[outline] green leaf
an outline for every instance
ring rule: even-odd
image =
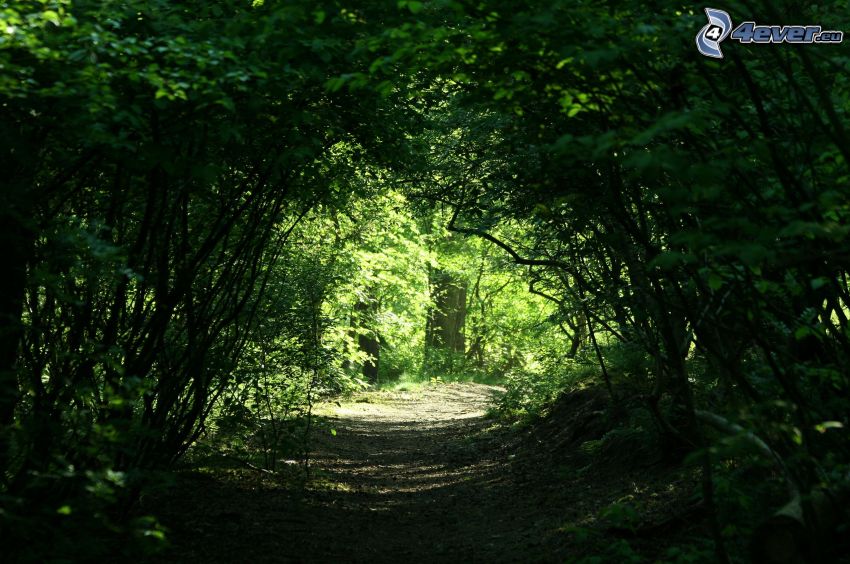
[[[677,251],[667,251],[661,253],[650,261],[650,265],[665,270],[669,270],[684,265],[693,263],[696,259],[693,255],[684,253]]]
[[[819,277],[814,279],[810,282],[812,290],[816,290],[830,283],[830,279],[823,277]]]
[[[348,80],[348,77],[342,76],[336,77],[330,79],[325,82],[325,88],[330,92],[336,92],[343,88]]]
[[[708,284],[711,289],[715,291],[719,290],[723,286],[724,282],[723,278],[719,274],[712,272],[709,276],[708,280]]]
[[[156,539],[160,541],[164,541],[166,539],[165,532],[161,530],[155,529],[144,530],[143,535],[149,537]]]
[[[56,26],[60,26],[61,22],[58,13],[52,10],[47,10],[42,13],[42,18]]]
[[[843,424],[838,421],[825,421],[815,426],[815,430],[820,433],[824,433],[827,429],[839,429],[843,428]]]
[[[796,340],[801,340],[808,336],[812,334],[812,329],[807,326],[802,326],[797,328],[794,334]]]

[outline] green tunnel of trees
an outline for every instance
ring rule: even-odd
[[[502,0],[300,1],[20,0],[0,4],[0,249],[0,469],[3,529],[29,545],[49,522],[53,546],[68,549],[73,528],[120,522],[150,478],[180,460],[201,437],[278,418],[294,422],[313,398],[410,377],[490,378],[507,386],[501,407],[514,415],[540,413],[562,391],[593,385],[605,388],[612,410],[636,405],[667,455],[699,458],[709,503],[714,485],[740,493],[748,464],[760,468],[763,489],[744,495],[759,523],[787,503],[784,519],[819,535],[818,491],[843,504],[850,484],[848,439],[850,146],[850,77],[846,45],[728,46],[724,61],[702,57],[692,39],[705,22],[701,9],[681,2],[556,0],[519,4]],[[836,30],[850,26],[847,2],[729,1],[723,9],[773,23],[814,22]],[[729,536],[737,506],[718,493],[715,541]],[[154,523],[142,519],[130,525],[158,536]],[[748,516],[738,531],[756,528]]]

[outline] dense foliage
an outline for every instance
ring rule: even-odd
[[[74,544],[81,530],[162,538],[153,518],[130,520],[139,493],[198,444],[275,472],[282,459],[306,457],[304,435],[315,398],[402,380],[476,378],[505,383],[504,414],[539,414],[565,389],[604,385],[613,412],[642,412],[666,457],[698,466],[718,559],[739,558],[753,533],[760,539],[773,511],[815,540],[842,525],[841,516],[826,523],[821,505],[845,503],[850,491],[850,451],[847,439],[850,347],[848,267],[850,78],[846,45],[727,47],[725,60],[709,60],[694,50],[693,35],[705,24],[701,9],[675,2],[557,0],[541,3],[448,0],[353,3],[329,1],[160,1],[18,0],[0,4],[0,242],[6,257],[0,292],[0,457],[3,530],[36,560],[52,551],[97,559],[115,548],[107,543]],[[738,18],[785,24],[811,22],[842,30],[850,24],[847,2],[734,1],[723,6]]]

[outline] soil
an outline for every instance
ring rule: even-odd
[[[611,540],[630,536],[637,549],[652,557],[667,544],[664,537],[685,535],[693,526],[685,496],[693,490],[693,477],[659,466],[656,460],[591,459],[581,448],[606,433],[598,408],[602,396],[595,392],[577,393],[562,404],[563,418],[518,430],[485,416],[500,388],[476,384],[444,384],[413,391],[376,391],[316,408],[323,421],[312,432],[309,479],[299,484],[294,478],[302,468],[292,461],[290,471],[273,475],[246,468],[183,471],[168,493],[151,496],[146,501],[168,529],[173,547],[156,561],[208,562],[564,562],[606,550]],[[638,499],[643,515],[640,528],[623,529],[599,519],[600,512],[612,504]]]

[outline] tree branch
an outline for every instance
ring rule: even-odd
[[[516,264],[531,266],[546,266],[569,270],[569,265],[561,261],[549,259],[529,259],[523,257],[511,247],[484,230],[469,228],[457,227],[455,223],[460,211],[460,205],[455,210],[449,223],[447,229],[450,231],[478,236],[494,244],[509,254]]]

